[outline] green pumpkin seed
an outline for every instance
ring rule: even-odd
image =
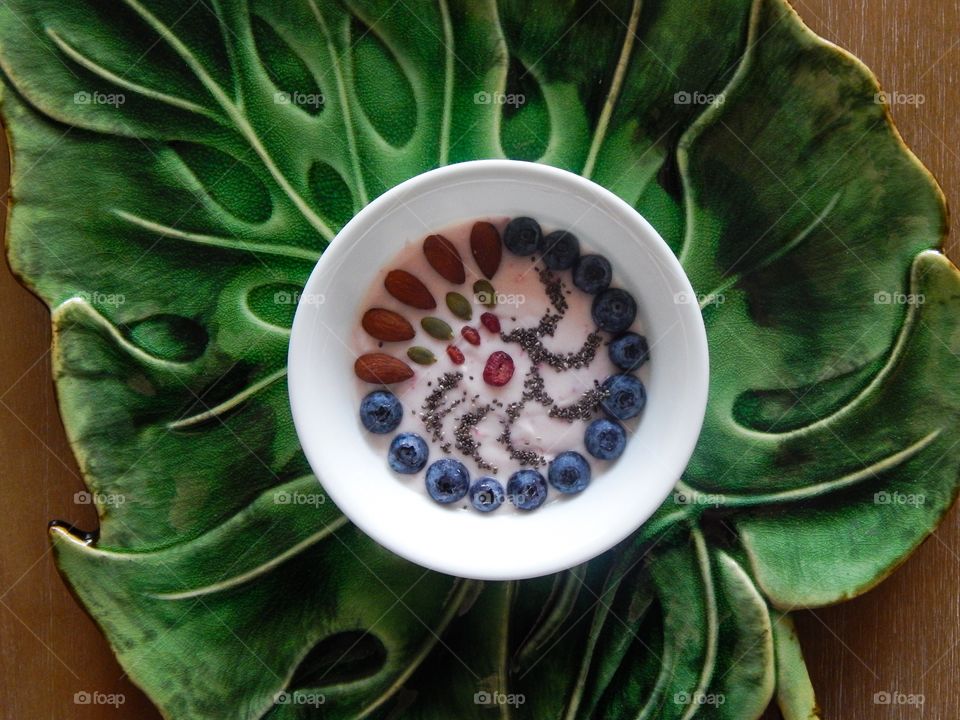
[[[496,295],[495,290],[491,283],[486,279],[482,279],[475,282],[473,286],[474,297],[484,306],[491,308],[496,305]]]
[[[421,326],[427,334],[436,339],[443,340],[449,340],[453,338],[453,331],[450,325],[441,319],[434,317],[426,317],[421,320]]]
[[[458,317],[464,320],[470,320],[472,317],[472,307],[469,301],[461,294],[454,292],[449,292],[446,296],[446,303],[451,312]]]
[[[414,362],[421,365],[429,365],[436,362],[436,357],[429,349],[419,346],[415,346],[407,349],[407,356]]]

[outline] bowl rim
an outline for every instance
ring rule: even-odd
[[[303,451],[321,486],[347,518],[387,550],[427,568],[455,576],[487,580],[515,580],[546,575],[576,566],[605,552],[643,526],[674,489],[693,452],[704,422],[709,384],[709,358],[706,331],[698,303],[676,301],[677,312],[684,317],[684,337],[689,356],[695,361],[690,376],[685,376],[690,422],[679,431],[678,449],[665,463],[673,479],[649,513],[630,522],[607,526],[587,541],[554,556],[545,555],[535,562],[526,559],[508,568],[470,563],[471,553],[462,553],[462,560],[451,560],[450,554],[432,554],[422,547],[404,543],[383,524],[372,521],[367,511],[357,508],[338,490],[336,461],[307,439],[317,410],[297,388],[307,382],[310,324],[322,305],[300,302],[291,329],[288,356],[288,389],[294,425]],[[525,161],[493,159],[469,161],[448,165],[419,174],[387,190],[358,212],[337,234],[318,261],[304,287],[301,297],[323,294],[325,276],[336,269],[364,238],[373,235],[367,226],[379,216],[388,213],[417,196],[437,190],[439,186],[506,177],[592,198],[591,208],[602,204],[602,213],[619,215],[613,221],[633,226],[638,238],[644,238],[643,249],[650,252],[689,298],[697,297],[676,255],[657,232],[639,212],[609,190],[580,175],[548,165]],[[520,516],[519,520],[529,523],[538,513]],[[395,477],[383,463],[383,473]],[[482,518],[489,523],[497,514]],[[383,253],[388,263],[393,254]],[[449,513],[436,513],[438,520]]]

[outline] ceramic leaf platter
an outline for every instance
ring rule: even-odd
[[[55,378],[64,424],[101,518],[97,534],[55,524],[50,535],[62,575],[108,638],[126,672],[168,718],[207,718],[756,718],[775,699],[787,720],[816,716],[816,705],[789,612],[846,600],[881,582],[934,530],[956,497],[960,448],[951,437],[960,413],[958,272],[939,252],[947,227],[943,195],[894,130],[873,76],[855,59],[812,34],[782,0],[617,0],[531,3],[512,0],[112,0],[12,0],[0,6],[1,111],[13,154],[7,248],[13,269],[52,309]],[[393,556],[351,526],[331,503],[290,501],[321,497],[292,430],[285,376],[286,349],[298,291],[336,231],[369,201],[403,180],[440,165],[490,156],[540,161],[591,177],[638,209],[676,251],[700,299],[711,352],[711,391],[702,438],[676,493],[632,539],[585,565],[550,578],[482,584],[432,573]]]

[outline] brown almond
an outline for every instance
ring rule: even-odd
[[[429,310],[436,308],[436,301],[426,286],[415,276],[404,270],[391,270],[387,275],[384,281],[384,285],[389,294],[402,303],[418,309]]]
[[[489,279],[493,278],[499,267],[502,256],[502,247],[500,235],[495,226],[488,222],[476,222],[471,231],[470,242],[472,255],[482,273]]]
[[[415,335],[415,331],[412,325],[401,315],[393,311],[383,308],[372,308],[365,312],[361,321],[362,326],[367,333],[376,339],[387,342],[398,342],[412,339]]]
[[[371,353],[359,357],[355,362],[354,368],[356,376],[367,383],[388,385],[406,380],[412,377],[414,372],[405,362],[384,353]]]
[[[448,239],[441,235],[430,235],[424,240],[423,251],[427,260],[433,269],[450,283],[461,284],[465,281],[465,271],[461,256],[456,248]]]

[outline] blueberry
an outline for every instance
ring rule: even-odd
[[[623,427],[618,423],[608,419],[603,418],[592,421],[588,426],[585,433],[585,443],[587,451],[595,457],[601,460],[614,460],[622,454],[626,444],[626,433]]]
[[[619,333],[628,329],[636,317],[637,307],[636,302],[632,296],[624,290],[617,288],[609,288],[595,297],[592,306],[592,316],[595,323],[600,329],[613,333]]]
[[[482,477],[473,483],[469,491],[470,500],[474,508],[485,513],[491,512],[497,509],[502,503],[504,499],[504,489],[500,482],[494,478],[490,477]]]
[[[392,441],[388,451],[388,464],[396,472],[406,474],[413,474],[419,472],[426,464],[429,452],[427,444],[423,438],[413,433],[400,433]]]
[[[510,221],[504,232],[503,240],[506,247],[512,254],[523,256],[532,255],[537,249],[542,237],[542,232],[538,223],[530,217],[519,217]]]
[[[579,257],[579,241],[574,234],[564,231],[556,231],[544,236],[541,240],[538,248],[545,266],[551,270],[558,271],[570,269],[576,262]]]
[[[565,451],[556,456],[549,466],[548,477],[550,484],[562,493],[570,494],[580,492],[586,488],[591,479],[591,469],[586,459],[579,453],[572,451]]]
[[[535,470],[525,469],[513,473],[507,483],[507,493],[511,502],[520,510],[533,510],[539,507],[546,499],[548,490],[546,481],[542,474]]]
[[[458,501],[466,495],[469,487],[469,473],[464,464],[456,460],[445,458],[436,461],[427,469],[425,481],[427,490],[431,497],[438,503],[448,504]]]
[[[575,266],[573,274],[574,285],[584,292],[590,294],[596,294],[608,288],[612,280],[612,267],[610,262],[604,257],[600,255],[586,255],[580,257]]]
[[[608,349],[610,361],[618,368],[628,371],[637,369],[649,359],[649,348],[646,338],[633,332],[627,332],[609,344]]]
[[[390,391],[378,390],[372,392],[365,396],[360,405],[360,419],[365,428],[372,433],[381,434],[389,433],[396,429],[402,420],[403,408],[397,397]]]
[[[607,398],[602,401],[601,405],[608,415],[622,421],[632,418],[640,414],[646,403],[646,393],[643,383],[633,375],[627,374],[619,374],[608,377],[601,386],[609,393]]]

